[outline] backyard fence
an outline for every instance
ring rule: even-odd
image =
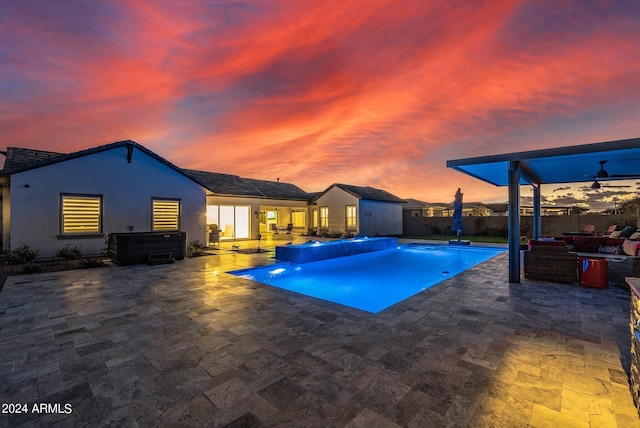
[[[611,215],[587,214],[581,215],[541,216],[541,232],[543,236],[561,236],[563,232],[573,232],[583,230],[586,225],[591,224],[595,225],[597,232],[602,232],[615,223],[620,231],[625,225],[632,225],[637,226],[637,218],[633,215]],[[456,232],[451,230],[453,219],[449,217],[411,217],[407,215],[403,217],[403,236],[409,237],[430,236],[436,235],[443,236],[455,236]],[[508,216],[495,216],[479,217],[469,216],[462,219],[463,229],[463,235],[472,236],[497,236],[506,237],[508,233]],[[532,237],[533,232],[533,217],[523,215],[520,219],[520,236]]]

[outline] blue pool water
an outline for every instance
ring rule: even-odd
[[[261,267],[232,271],[228,273],[280,288],[370,312],[376,313],[424,290],[467,269],[506,251],[504,248],[482,247],[463,247],[452,245],[407,245],[393,249],[302,264],[288,263],[278,263]]]

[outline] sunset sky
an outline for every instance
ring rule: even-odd
[[[506,191],[446,168],[446,160],[468,157],[640,137],[640,1],[587,1],[275,0],[220,1],[181,0],[150,2],[145,0],[97,1],[0,1],[0,151],[9,146],[69,152],[130,138],[179,166],[297,184],[306,191],[320,191],[335,182],[377,187],[404,198],[449,202],[460,186],[467,201],[506,201]],[[596,192],[554,188],[542,189],[547,200],[563,204],[628,197],[629,189],[637,196],[638,184],[634,181],[631,188]]]

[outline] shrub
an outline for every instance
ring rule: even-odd
[[[105,266],[100,257],[95,257],[91,258],[87,258],[80,260],[80,264],[82,268],[93,268]]]
[[[193,256],[197,256],[202,255],[202,251],[204,247],[202,243],[198,240],[194,240],[189,243],[189,253]]]
[[[41,266],[37,264],[32,262],[28,262],[23,265],[23,271],[26,273],[38,273],[42,272],[42,270]]]
[[[28,245],[24,244],[11,251],[6,252],[5,256],[5,260],[7,264],[11,265],[28,263],[34,261],[40,251],[31,249]]]
[[[63,248],[56,253],[56,257],[61,258],[67,260],[74,260],[82,258],[82,253],[80,247],[72,247],[69,243]]]

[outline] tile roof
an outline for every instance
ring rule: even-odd
[[[368,186],[366,187],[350,185],[339,183],[334,183],[322,193],[314,198],[314,202],[320,195],[325,193],[335,186],[361,199],[379,201],[399,203],[406,203],[406,201],[386,191]]]
[[[403,206],[403,209],[408,209],[425,208],[429,207],[430,208],[446,208],[452,205],[451,203],[435,202],[436,203],[430,202],[426,202],[419,200],[408,198],[407,200],[407,204]]]
[[[260,191],[266,198],[283,199],[303,200],[307,201],[312,197],[309,194],[293,184],[277,181],[269,181],[244,178],[248,183]]]
[[[180,168],[146,148],[130,140],[126,140],[66,154],[54,152],[12,147],[7,147],[5,164],[0,172],[0,176],[5,176],[93,154],[123,146],[134,147],[184,175],[212,192],[220,195],[254,197],[272,199],[282,199],[312,201],[333,187],[337,187],[361,199],[400,203],[407,202],[381,189],[336,183],[331,186],[323,192],[307,193],[294,184],[277,181],[270,181],[245,178],[235,175],[185,169]]]
[[[311,196],[298,187],[290,183],[279,182],[245,178],[235,175],[185,169],[185,174],[215,194],[254,197],[272,199],[282,199],[301,200],[308,201]]]
[[[236,175],[218,173],[194,170],[184,169],[184,173],[198,183],[212,192],[221,195],[229,195],[253,197],[263,197],[262,193],[252,186],[244,179]]]
[[[5,154],[5,160],[3,168],[1,172],[6,175],[22,170],[27,169],[29,165],[34,164],[54,158],[63,155],[62,153],[14,147],[8,147],[6,152],[2,152]]]
[[[0,172],[0,176],[5,176],[45,166],[70,160],[121,147],[134,147],[143,152],[167,166],[181,173],[184,173],[180,168],[148,149],[131,140],[125,140],[66,154],[28,149],[9,147],[6,153],[7,158],[4,167]]]

